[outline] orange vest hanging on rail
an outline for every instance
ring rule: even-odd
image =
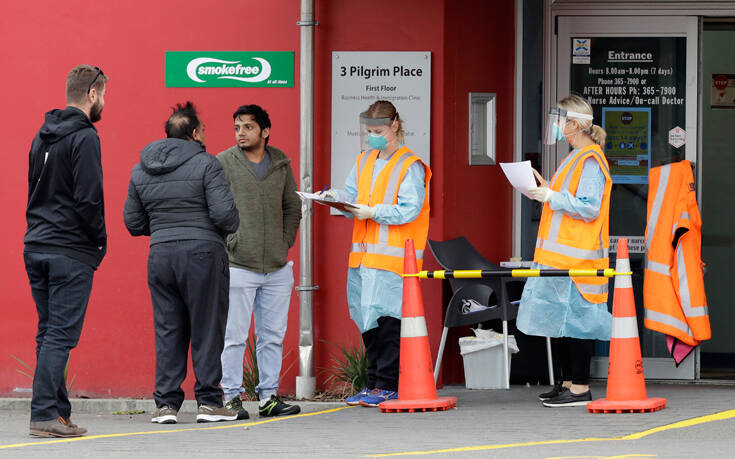
[[[645,314],[644,324],[649,329],[661,332],[691,346],[695,346],[711,337],[708,309],[704,286],[701,256],[701,219],[696,198],[696,189],[691,166],[687,160],[650,169],[646,237],[647,254],[643,289]]]
[[[609,210],[612,182],[607,161],[599,145],[592,145],[579,150],[555,175],[549,187],[556,192],[567,191],[573,195],[576,194],[585,160],[591,158],[597,160],[606,180],[598,217],[589,222],[552,210],[548,202],[543,207],[534,257],[536,263],[559,269],[609,269],[608,249],[609,245]],[[608,277],[571,277],[581,295],[588,301],[595,303],[606,303],[608,294]]]
[[[370,206],[380,204],[395,205],[398,201],[398,190],[410,166],[417,161],[425,168],[425,194],[423,206],[417,218],[410,222],[399,225],[387,225],[381,224],[372,219],[359,220],[355,219],[353,228],[352,247],[349,256],[349,267],[356,268],[362,265],[366,267],[391,271],[402,276],[404,265],[404,246],[406,239],[414,239],[418,269],[421,269],[428,234],[429,218],[429,184],[432,171],[411,150],[404,146],[394,153],[379,174],[373,187],[372,181],[374,166],[379,154],[378,150],[363,152],[358,156],[356,173],[358,190],[357,203]]]

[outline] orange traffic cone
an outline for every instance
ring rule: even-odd
[[[382,412],[442,411],[456,406],[456,397],[438,397],[434,380],[429,343],[419,282],[418,277],[404,277],[403,285],[399,381],[398,398],[380,403],[379,407]],[[413,240],[409,239],[405,243],[404,266],[404,274],[418,273]]]
[[[612,327],[608,371],[607,397],[587,403],[588,412],[597,413],[653,412],[665,408],[666,398],[647,398],[637,324],[631,275],[617,275],[615,280]],[[628,243],[626,238],[619,238],[617,248],[616,272],[630,272],[630,265],[628,255]]]

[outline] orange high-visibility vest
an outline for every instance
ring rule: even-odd
[[[696,189],[691,167],[687,160],[650,169],[646,237],[647,255],[644,279],[644,300],[645,316],[644,323],[647,328],[669,335],[691,346],[695,346],[711,337],[708,309],[704,286],[701,256],[701,228],[702,222],[696,199]]]
[[[608,252],[609,242],[609,210],[612,182],[607,161],[599,145],[592,145],[579,150],[565,166],[554,175],[550,188],[556,192],[567,191],[574,196],[578,187],[585,160],[590,157],[597,160],[606,180],[598,217],[589,222],[552,210],[548,202],[543,207],[534,257],[536,263],[559,269],[602,269],[609,268]],[[571,277],[581,295],[588,301],[594,303],[607,303],[608,287],[608,279],[604,277]]]
[[[414,239],[418,269],[421,269],[428,233],[429,219],[429,183],[432,171],[411,150],[403,146],[392,155],[372,186],[373,170],[379,151],[362,152],[358,157],[356,171],[358,194],[356,202],[363,205],[374,206],[378,204],[395,205],[398,201],[398,190],[410,166],[418,160],[425,169],[425,194],[423,206],[417,218],[410,222],[399,225],[382,225],[372,219],[358,220],[354,221],[351,251],[349,255],[349,267],[354,268],[361,266],[391,271],[402,276],[404,265],[404,246],[406,239]]]

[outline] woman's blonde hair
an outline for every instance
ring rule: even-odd
[[[591,115],[593,115],[592,107],[586,99],[578,95],[574,94],[563,99],[558,102],[559,107],[568,111]],[[607,135],[605,130],[598,125],[596,125],[590,120],[571,117],[573,119],[578,123],[583,133],[587,135],[597,144],[603,146]]]
[[[383,100],[378,100],[371,105],[364,113],[367,118],[389,118],[392,122],[396,122],[398,127],[396,134],[397,139],[401,144],[405,143],[405,136],[403,128],[403,122],[398,113],[395,107],[391,102]]]

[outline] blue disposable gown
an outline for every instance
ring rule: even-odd
[[[362,333],[377,327],[377,319],[384,316],[401,319],[403,279],[399,275],[390,271],[369,268],[362,266],[348,269],[347,292],[350,316]],[[399,187],[397,205],[375,204],[375,215],[372,219],[381,224],[396,225],[408,223],[417,218],[423,205],[425,196],[425,171],[422,163],[414,162],[409,168]],[[356,203],[357,193],[356,166],[353,167],[345,183],[345,190],[336,190],[340,200]],[[377,159],[374,166],[371,188],[386,163],[386,159]],[[343,213],[349,217],[353,217],[351,213]]]
[[[607,308],[607,303],[594,304],[586,300],[579,292],[571,278],[567,277],[539,277],[528,279],[523,292],[516,323],[518,329],[527,334],[552,337],[568,337],[586,339],[610,340],[612,317]],[[595,158],[586,158],[577,191],[575,196],[567,191],[554,193],[549,203],[552,210],[556,212],[562,212],[571,217],[588,221],[594,220],[599,215],[602,198],[604,192],[605,178]],[[576,154],[576,150],[564,160],[557,172],[561,170]],[[533,262],[533,269],[550,268]]]

